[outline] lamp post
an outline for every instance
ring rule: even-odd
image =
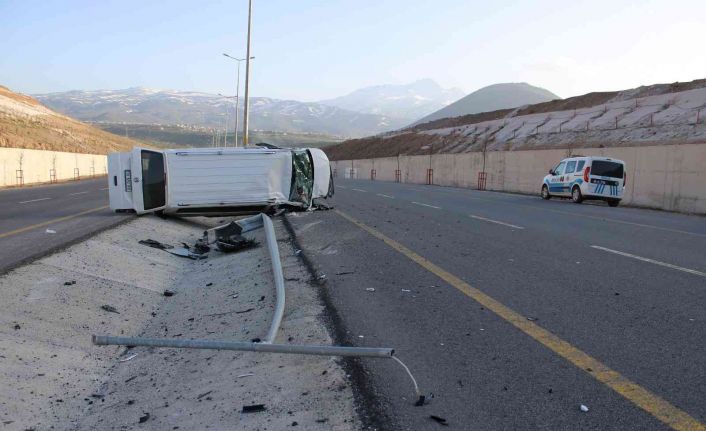
[[[228,125],[228,109],[226,106],[225,130],[224,137],[224,147],[227,147],[227,135],[228,129],[227,131]],[[236,103],[237,105],[237,96],[226,96],[220,93],[218,93],[218,95],[227,99],[229,99],[236,98]],[[236,112],[236,125],[237,123],[237,110]],[[236,145],[237,147],[237,142]]]
[[[244,120],[243,147],[247,147],[248,143],[249,115],[249,87],[250,65],[251,32],[252,14],[252,0],[249,0],[248,5],[248,24],[247,39],[246,62],[245,91]]]
[[[224,56],[237,62],[237,71],[236,90],[236,94],[235,99],[236,97],[235,118],[235,135],[234,139],[235,147],[239,146],[238,145],[238,132],[239,118],[238,114],[239,102],[239,85],[240,67],[240,63],[247,58],[238,58],[231,56],[227,53],[223,53],[223,57]],[[250,57],[250,59],[254,59],[256,57]]]

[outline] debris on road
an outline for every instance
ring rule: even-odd
[[[225,253],[236,252],[248,249],[257,246],[258,242],[253,239],[249,239],[238,235],[234,235],[229,238],[216,241],[216,245],[220,251]]]
[[[75,279],[70,281],[64,282],[65,287],[66,286],[75,285],[76,283]]]
[[[176,247],[178,248],[166,249],[164,250],[176,256],[185,257],[194,260],[198,260],[207,258],[207,254],[200,254],[192,252],[188,248],[184,247]]]
[[[402,292],[411,292],[411,290],[407,289],[401,289]]]
[[[175,293],[174,291],[167,289],[165,289],[163,293],[163,296],[168,297],[170,297],[174,295]]]
[[[266,410],[266,408],[264,404],[256,404],[252,405],[247,405],[243,406],[241,412],[244,413],[251,413],[262,412]]]
[[[580,410],[583,412],[588,412],[589,410],[589,408],[585,405],[581,404],[580,406]]]
[[[150,418],[150,414],[148,413],[144,413],[139,419],[139,423],[143,423],[147,422]]]
[[[51,229],[46,229],[46,231],[45,232],[49,234],[56,234],[56,231]]]
[[[242,374],[237,376],[237,378],[241,378],[253,376],[256,374],[253,373],[245,373],[247,374]]]
[[[105,304],[107,305],[102,305],[100,308],[108,312],[119,314],[120,314],[118,310],[117,312],[117,309],[111,305]]]
[[[173,246],[166,244],[164,244],[158,241],[151,239],[147,239],[145,240],[141,240],[137,242],[140,244],[145,245],[149,247],[160,249],[162,250],[169,249],[173,248]]]
[[[13,328],[15,329],[13,330],[20,330],[21,328],[22,327],[18,324],[15,324]]]
[[[366,288],[366,291],[373,292],[375,291],[375,288]]]
[[[428,417],[441,425],[445,426],[449,426],[449,425],[446,419],[435,415],[431,415]]]
[[[136,353],[122,359],[119,359],[119,362],[126,362],[131,360],[138,356],[138,354]]]

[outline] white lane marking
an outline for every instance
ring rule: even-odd
[[[53,199],[48,197],[46,198],[42,198],[30,200],[18,202],[19,204],[23,204],[28,203],[41,201]]]
[[[356,188],[352,188],[352,190],[360,192],[366,192],[368,191]]]
[[[342,186],[338,185],[335,187],[342,189],[347,189],[347,187]]]
[[[675,265],[651,259],[631,254],[624,252],[611,249],[595,245],[591,245],[592,248],[616,254],[654,264],[678,270],[700,276],[706,277],[706,273],[700,271],[682,267]]]
[[[104,188],[99,189],[101,190],[107,190],[110,188],[106,187]]]
[[[470,217],[476,219],[501,225],[502,225],[513,228],[520,229],[524,229],[524,227],[504,222],[487,218],[474,215],[471,214]]]
[[[378,193],[377,196],[379,196],[387,198],[394,199],[394,197],[389,195]]]
[[[68,195],[79,195],[88,193],[88,191],[85,191],[81,192],[71,193]]]
[[[441,207],[436,206],[412,201],[412,203],[418,205],[433,208],[437,209],[441,209]]]

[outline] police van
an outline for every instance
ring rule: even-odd
[[[604,200],[612,207],[616,207],[623,197],[626,178],[625,163],[621,160],[604,157],[587,156],[574,156],[563,160],[550,170],[548,175],[544,177],[541,189],[541,197],[546,200],[554,196],[561,197],[569,197],[576,203],[580,203],[584,200]]]

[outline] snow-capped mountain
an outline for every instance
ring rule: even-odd
[[[75,91],[34,95],[39,100],[54,110],[83,121],[109,123],[184,125],[223,128],[227,117],[230,130],[234,128],[235,99],[207,93],[151,89],[138,87],[121,90]],[[261,97],[250,98],[250,128],[254,130],[264,130],[276,132],[294,132],[317,133],[346,137],[359,137],[403,127],[407,122],[383,115],[356,112],[318,103],[310,103]],[[242,120],[243,106],[240,102],[239,116]]]
[[[444,89],[431,79],[422,79],[409,84],[401,85],[381,85],[368,87],[357,90],[347,95],[327,100],[320,101],[319,103],[353,111],[371,114],[383,115],[404,120],[408,123],[415,121],[450,104],[461,98],[466,94],[458,88]]]

